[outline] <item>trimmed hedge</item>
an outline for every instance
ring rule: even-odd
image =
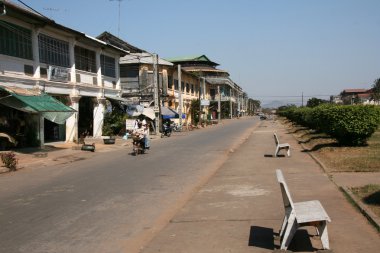
[[[360,105],[334,105],[324,104],[313,108],[305,107],[298,108],[292,107],[280,111],[279,114],[300,125],[326,133],[337,139],[340,144],[354,146],[361,145],[365,145],[368,139],[377,129],[380,123],[380,106]]]

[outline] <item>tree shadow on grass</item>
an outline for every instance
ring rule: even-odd
[[[371,205],[380,206],[380,191],[376,191],[378,192],[375,192],[364,198],[363,199],[363,200],[366,204]]]
[[[307,130],[309,130],[309,128],[305,127],[297,127],[297,128],[289,130],[289,131],[286,132],[289,134],[294,134],[300,131]]]
[[[308,143],[313,140],[320,139],[331,139],[331,137],[329,136],[313,136],[311,137],[306,140],[301,141],[297,142],[301,144],[302,142],[303,144]],[[301,136],[300,138],[302,138]]]
[[[318,144],[314,146],[310,149],[304,149],[300,152],[310,152],[317,151],[323,148],[330,147],[340,147],[342,146],[337,143],[326,143],[322,144]]]

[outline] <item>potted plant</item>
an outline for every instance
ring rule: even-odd
[[[104,144],[115,144],[115,139],[114,134],[112,128],[108,125],[105,124],[103,127],[103,132],[102,136]]]

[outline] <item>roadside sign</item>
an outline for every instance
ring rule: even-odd
[[[208,100],[203,99],[202,101],[201,99],[201,106],[209,106],[210,105],[210,101]]]
[[[126,119],[126,130],[133,130],[134,128],[135,123],[135,119]]]

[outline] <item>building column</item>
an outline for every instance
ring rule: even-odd
[[[102,135],[102,130],[104,122],[104,116],[106,112],[106,99],[103,97],[98,97],[97,99],[97,103],[94,107],[93,116],[93,136],[94,138],[101,137]]]
[[[233,111],[232,100],[232,90],[230,87],[230,119],[234,118],[233,117],[233,112],[232,109]]]
[[[70,96],[71,104],[71,108],[72,108],[77,111],[71,116],[71,117],[66,120],[66,142],[78,142],[78,129],[79,109],[79,101],[81,97],[76,89],[75,88]]]
[[[96,61],[97,77],[97,82],[98,86],[103,87],[102,77],[101,70],[101,64],[100,57],[102,50],[96,50]]]
[[[73,38],[71,38],[69,42],[69,51],[70,69],[70,78],[69,82],[76,83],[76,74],[75,57],[75,52],[74,54],[75,48],[75,39]]]
[[[40,30],[39,28],[37,29],[33,29],[32,32],[32,43],[33,61],[34,74],[33,77],[36,78],[40,78],[40,61],[39,54],[38,39],[38,35]]]
[[[121,86],[120,71],[120,67],[119,63],[120,57],[116,57],[115,60],[115,72],[116,84],[116,88],[117,90],[121,90]]]

